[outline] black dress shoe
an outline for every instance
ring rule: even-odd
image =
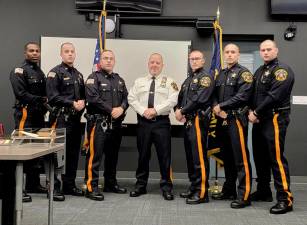
[[[26,191],[29,193],[47,193],[48,189],[47,191],[47,188],[40,185],[38,185],[38,186],[26,188]]]
[[[179,196],[182,198],[189,198],[195,193],[190,190],[189,190],[185,192],[181,192]]]
[[[271,202],[273,201],[272,193],[265,193],[258,191],[254,191],[256,192],[253,192],[250,196],[251,201],[256,201]]]
[[[65,197],[63,193],[60,192],[60,190],[54,190],[53,195],[53,201],[65,201]],[[47,197],[49,200],[49,193],[47,193]]]
[[[22,201],[23,203],[32,202],[32,197],[25,192],[23,192]]]
[[[162,193],[164,199],[167,200],[174,200],[174,196],[172,192],[170,191],[163,191],[163,195]]]
[[[84,194],[82,190],[76,187],[71,187],[73,188],[63,188],[63,193],[67,195],[79,196],[83,196]]]
[[[237,209],[244,208],[251,205],[251,201],[249,200],[245,200],[239,199],[237,200],[236,200],[232,202],[231,201],[231,205],[230,203],[231,208]]]
[[[96,190],[95,190],[91,192],[90,192],[87,190],[86,189],[85,196],[86,197],[92,200],[98,201],[102,201],[104,200],[104,196],[98,189]]]
[[[209,201],[209,200],[208,196],[204,197],[205,198],[200,198],[199,195],[192,195],[191,197],[186,199],[186,204],[193,204],[208,203]]]
[[[127,189],[126,188],[122,188],[118,186],[120,185],[115,185],[113,186],[104,186],[104,187],[103,191],[106,192],[111,192],[121,194],[127,193]]]
[[[145,189],[135,189],[135,190],[130,192],[130,197],[138,197],[142,195],[147,194],[147,190]]]
[[[290,205],[286,202],[282,201],[280,202],[279,202],[270,209],[270,213],[273,214],[284,214],[293,210],[293,206],[292,204]]]
[[[212,195],[212,199],[217,200],[235,200],[237,196],[236,193],[232,193],[222,192],[221,193],[214,195]]]

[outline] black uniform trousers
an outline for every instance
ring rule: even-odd
[[[56,124],[56,128],[66,128],[66,144],[65,167],[65,173],[62,175],[63,189],[69,191],[76,186],[75,182],[78,165],[80,151],[81,145],[81,133],[82,135],[81,127],[80,116],[76,115],[70,115],[65,121],[65,115],[61,114],[57,119]],[[57,179],[55,182],[55,188],[58,188],[59,182]]]
[[[230,115],[228,116],[230,117],[225,120],[219,118],[218,123],[217,134],[221,144],[221,151],[223,159],[224,165],[225,177],[225,181],[222,192],[237,195],[237,199],[248,200],[250,195],[252,183],[252,173],[247,142],[248,124],[244,125],[237,117]],[[238,178],[238,186],[236,191],[236,182]]]
[[[91,192],[98,188],[99,174],[99,169],[101,164],[103,153],[104,155],[104,186],[112,187],[117,185],[116,175],[119,150],[122,138],[122,133],[121,122],[112,122],[112,129],[108,129],[104,131],[101,126],[102,121],[97,120],[93,126],[89,126],[87,131],[90,135],[89,140],[89,150],[86,157],[86,162],[85,183],[86,181],[88,191]]]
[[[14,113],[15,129],[34,128],[44,128],[45,126],[44,115],[45,112],[41,112],[36,110],[31,110],[33,109],[25,107],[16,108],[16,109]],[[40,184],[40,172],[42,171],[43,165],[43,158],[38,158],[36,159],[30,160],[25,162],[24,165],[24,170],[27,176],[26,177],[26,190],[32,190],[39,186]]]
[[[153,143],[157,153],[157,158],[158,158],[161,177],[160,182],[160,187],[162,191],[171,191],[173,186],[172,184],[171,159],[171,130],[170,121],[168,116],[159,116],[151,120],[138,116],[137,133],[137,146],[139,155],[138,160],[138,166],[136,172],[136,176],[137,180],[136,185],[136,189],[146,189],[148,181],[149,173],[149,163],[151,156],[151,147]]]
[[[284,111],[275,113],[263,118],[260,118],[260,123],[255,123],[253,126],[253,152],[257,176],[257,191],[258,191],[264,194],[271,193],[270,187],[271,173],[272,170],[274,181],[274,185],[277,191],[276,195],[277,201],[283,201],[291,205],[293,200],[293,197],[290,191],[290,179],[288,163],[284,155],[284,147],[287,127],[290,121],[288,111]]]
[[[15,198],[16,188],[15,177],[16,163],[13,161],[0,161],[0,199],[2,199],[2,221],[0,221],[0,224],[5,225],[12,225],[16,223],[14,223],[15,207]]]
[[[207,140],[209,124],[209,118],[204,119],[200,119],[198,115],[195,118],[188,120],[185,124],[184,142],[187,164],[188,172],[188,176],[191,183],[189,190],[193,192],[193,193],[198,194],[200,198],[206,198],[208,195],[208,191],[209,185],[208,181],[209,175],[209,163],[207,153]]]

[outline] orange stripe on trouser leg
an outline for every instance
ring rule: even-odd
[[[248,199],[250,192],[250,173],[247,158],[245,142],[243,131],[243,129],[239,120],[237,119],[236,118],[236,123],[239,131],[240,141],[242,155],[244,168],[245,170],[245,189],[244,200],[248,200]]]
[[[24,106],[22,109],[22,116],[21,120],[19,124],[19,130],[23,130],[24,129],[24,125],[27,118],[27,110]],[[22,136],[22,133],[19,133],[19,136]]]
[[[197,140],[197,144],[198,148],[199,158],[201,170],[201,189],[200,198],[204,198],[206,190],[205,181],[206,183],[206,173],[203,156],[203,148],[201,140],[201,133],[199,123],[199,118],[200,117],[196,116],[195,121],[195,125]]]
[[[274,129],[275,137],[275,144],[276,158],[281,176],[283,188],[286,193],[287,193],[288,197],[289,205],[292,205],[292,199],[291,201],[292,195],[289,191],[288,183],[287,182],[285,172],[283,165],[281,161],[280,149],[279,134],[278,118],[279,114],[278,113],[274,115],[273,120]]]
[[[173,183],[173,175],[172,168],[171,166],[169,170],[170,175],[170,179]]]
[[[53,124],[52,123],[51,129],[55,129],[57,124],[57,118]]]
[[[91,185],[92,179],[92,164],[94,156],[94,141],[95,127],[97,126],[94,126],[91,131],[90,136],[90,155],[88,165],[88,173],[87,188],[89,192],[90,192],[94,191],[92,189],[92,183]]]

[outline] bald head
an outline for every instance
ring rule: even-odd
[[[230,43],[225,46],[224,49],[223,54],[224,52],[224,58],[228,68],[232,67],[233,65],[237,64],[240,56],[240,52],[239,48],[236,44]]]
[[[260,55],[264,62],[266,64],[270,62],[276,58],[277,58],[278,54],[278,50],[277,46],[275,42],[271,40],[264,40],[260,45]]]

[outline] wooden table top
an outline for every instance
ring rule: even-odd
[[[13,145],[9,145],[1,146],[0,144],[0,160],[13,160],[20,161],[33,159],[39,157],[50,154],[51,153],[59,151],[64,149],[65,146],[64,143],[55,143],[51,145],[43,143],[26,143],[28,144]]]

